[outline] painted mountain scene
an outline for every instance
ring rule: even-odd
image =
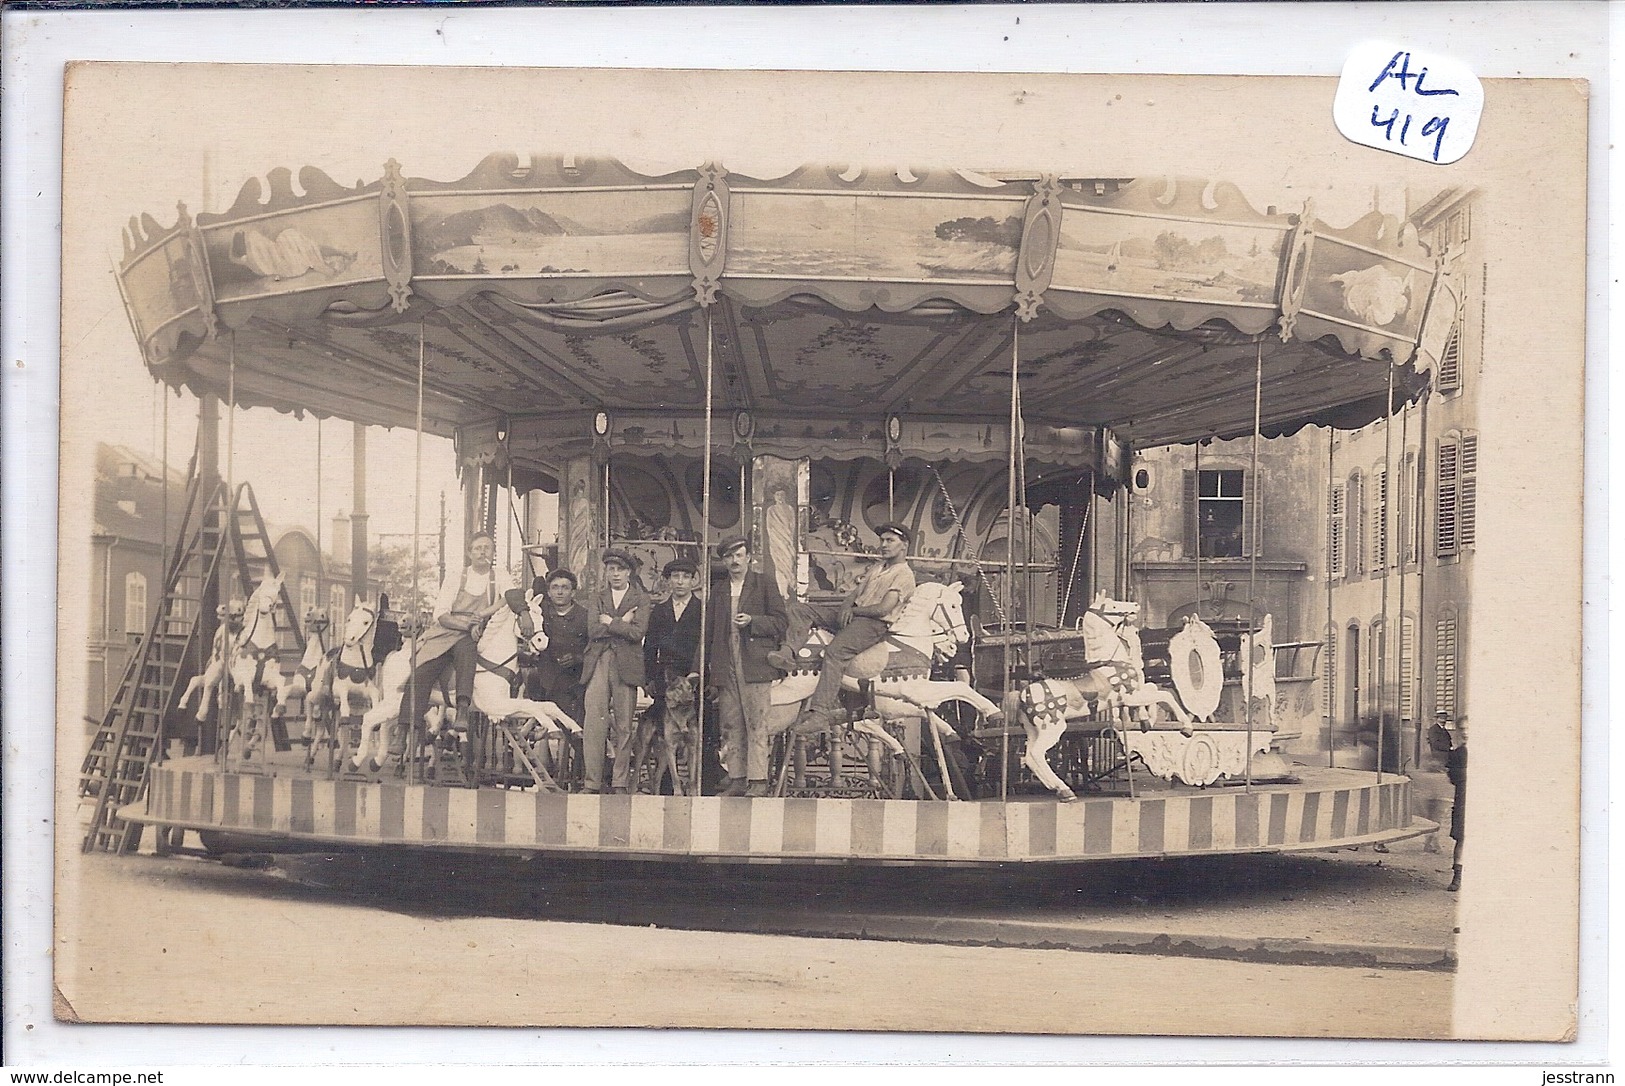
[[[1283,229],[1093,212],[1071,205],[1065,209],[1052,286],[1065,289],[1200,302],[1237,303],[1274,303],[1285,235]]]
[[[460,195],[414,194],[411,205],[414,272],[419,275],[533,276],[576,273],[598,275],[687,275],[691,190],[617,193],[519,193]]]
[[[863,277],[909,281],[955,279],[997,283],[1013,281],[1023,222],[1023,200],[933,200],[923,197],[906,200],[868,196],[806,195],[787,190],[781,193],[733,193],[726,273],[809,279]]]

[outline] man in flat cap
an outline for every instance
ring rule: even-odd
[[[604,581],[592,594],[588,602],[588,644],[581,671],[586,680],[585,719],[583,723],[584,793],[603,792],[607,742],[614,753],[610,789],[617,793],[629,792],[637,688],[645,683],[642,643],[649,623],[650,600],[641,587],[631,582],[633,559],[623,550],[611,547],[602,556]]]
[[[837,614],[839,629],[825,649],[818,684],[797,726],[807,728],[826,727],[840,719],[839,691],[846,667],[856,655],[882,641],[916,589],[914,575],[906,559],[913,537],[908,527],[890,521],[876,528],[882,561],[871,565]],[[770,657],[775,666],[785,667],[794,661],[787,654],[777,653]],[[804,642],[806,631],[799,631]],[[819,622],[827,615],[814,618]]]
[[[668,597],[652,606],[643,648],[646,690],[655,703],[647,717],[657,725],[664,715],[666,689],[672,675],[688,675],[696,672],[699,640],[701,635],[700,606],[695,593],[699,578],[697,564],[692,558],[680,557],[666,563],[662,572],[668,591]]]
[[[772,683],[779,673],[767,660],[769,653],[785,635],[787,624],[785,602],[774,579],[751,570],[751,548],[745,535],[724,537],[716,551],[727,572],[713,583],[709,604],[707,668],[711,687],[717,694],[722,759],[730,777],[719,794],[726,796],[764,797],[768,795],[768,716]]]

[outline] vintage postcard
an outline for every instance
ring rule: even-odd
[[[1362,77],[1374,120],[1358,143],[1333,123],[1338,79],[75,63],[65,77],[55,944],[57,1017],[84,1022],[682,1027],[1060,1034],[1563,1040],[1576,1030],[1587,86],[1573,81],[1484,79],[1480,98],[1401,50]]]

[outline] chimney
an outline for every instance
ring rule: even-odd
[[[350,518],[341,510],[333,516],[331,540],[329,546],[329,554],[335,558],[348,559],[351,549]]]

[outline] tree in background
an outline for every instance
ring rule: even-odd
[[[410,542],[380,542],[373,545],[369,552],[370,573],[382,583],[382,590],[388,595],[392,609],[403,612],[431,609],[440,582],[438,549],[431,539],[419,548],[417,570],[417,594],[413,594],[413,556]]]

